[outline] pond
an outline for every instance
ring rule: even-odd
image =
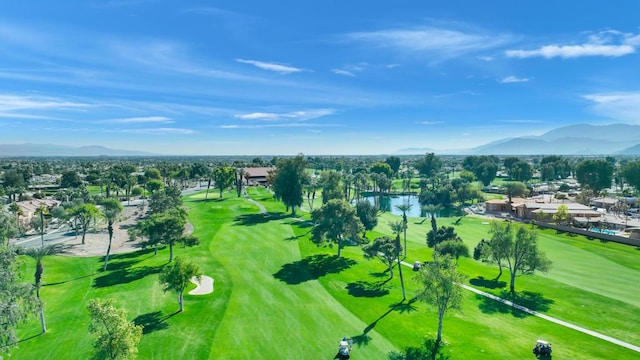
[[[401,205],[407,203],[413,207],[407,212],[407,216],[412,217],[424,217],[424,212],[421,212],[421,205],[417,196],[405,195],[403,196],[369,196],[361,198],[368,201],[373,204],[379,204],[379,210],[386,212],[390,212],[395,215],[402,215],[402,211],[396,209],[396,205]],[[380,198],[379,203],[377,198]]]

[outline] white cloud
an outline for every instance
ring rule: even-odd
[[[511,120],[499,120],[499,122],[508,123],[524,124],[529,123],[539,123],[543,122],[539,120],[521,119],[515,119]]]
[[[162,116],[150,116],[146,117],[134,117],[126,118],[110,119],[99,121],[105,123],[123,124],[142,123],[174,123],[175,121],[170,118]]]
[[[242,63],[253,65],[264,70],[267,70],[286,74],[291,73],[295,73],[303,71],[304,69],[280,64],[276,63],[271,63],[253,60],[236,59],[237,62]]]
[[[246,120],[254,120],[269,121],[286,120],[303,121],[318,118],[336,113],[334,109],[315,109],[313,110],[299,111],[283,113],[277,113],[257,112],[245,114],[235,114],[234,117],[239,119]]]
[[[421,121],[417,124],[426,125],[434,125],[441,124],[444,122],[442,121]]]
[[[143,129],[127,129],[117,130],[117,132],[130,133],[142,134],[157,135],[190,135],[195,134],[198,132],[192,129],[178,128],[147,128]]]
[[[501,46],[510,41],[510,37],[506,35],[487,34],[480,30],[476,29],[467,32],[459,30],[435,27],[419,27],[404,29],[390,29],[366,32],[356,32],[345,35],[348,40],[371,44],[377,47],[392,48],[411,53],[422,53],[438,60],[442,60]]]
[[[339,69],[332,69],[331,71],[335,74],[347,76],[351,77],[355,77],[356,75],[352,72],[347,70]]]
[[[548,59],[557,57],[564,58],[574,58],[590,56],[618,57],[630,54],[635,53],[637,45],[640,45],[640,34],[623,33],[613,30],[605,31],[590,35],[586,42],[577,44],[558,45],[558,44],[545,45],[533,50],[507,50],[505,53],[507,57],[522,58],[539,57],[543,57]]]
[[[527,78],[522,78],[512,75],[511,75],[498,80],[498,82],[503,83],[518,83],[527,82],[531,79]]]
[[[91,105],[83,103],[68,101],[52,97],[27,96],[13,95],[0,95],[0,111],[4,112],[26,110],[43,110],[60,109],[83,108],[89,107]]]
[[[636,92],[623,92],[601,93],[583,95],[584,98],[593,102],[593,110],[597,113],[612,119],[632,121],[640,124],[640,91]]]
[[[494,60],[495,59],[491,56],[477,56],[477,59],[487,62],[490,62]]]

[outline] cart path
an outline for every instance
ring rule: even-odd
[[[502,303],[527,313],[557,324],[586,334],[612,343],[640,353],[640,347],[611,337],[564,321],[538,312],[512,302],[489,293],[477,289],[465,284],[457,284],[464,289],[471,291],[477,294]],[[413,265],[403,261],[401,263],[405,266],[413,268]]]
[[[246,199],[258,207],[262,214],[266,215],[268,216],[269,214],[266,209],[262,204],[255,200],[251,198],[245,190],[243,190],[243,194],[245,198]]]

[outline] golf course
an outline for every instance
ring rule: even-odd
[[[230,191],[219,197],[217,192],[190,194],[183,199],[200,246],[174,248],[174,256],[192,261],[215,281],[215,291],[206,295],[185,295],[185,310],[179,313],[177,298],[174,292],[164,292],[157,276],[168,264],[169,250],[162,247],[156,256],[151,248],[111,256],[108,271],[102,271],[103,257],[46,256],[43,261],[44,270],[41,294],[49,330],[41,335],[39,320],[35,316],[18,330],[20,342],[11,350],[10,359],[86,359],[91,355],[93,339],[88,331],[90,320],[86,302],[94,298],[114,299],[134,323],[144,326],[139,348],[139,359],[332,359],[343,336],[353,339],[352,359],[386,359],[390,352],[402,352],[411,347],[417,347],[435,336],[439,318],[434,307],[414,298],[421,291],[410,266],[402,269],[408,298],[403,301],[397,265],[391,280],[385,263],[366,259],[359,245],[346,246],[338,258],[336,247],[318,246],[312,241],[309,209],[304,207],[293,216],[263,187],[248,187],[248,196],[264,208]],[[640,250],[633,247],[538,229],[538,244],[552,262],[549,272],[516,278],[516,295],[510,295],[508,270],[497,280],[497,265],[460,257],[458,268],[466,277],[465,284],[544,314],[640,347]],[[553,359],[638,359],[638,352],[537,317],[470,291],[464,291],[462,309],[448,312],[444,320],[442,355],[450,359],[533,359],[532,349],[539,338],[553,344]],[[471,251],[481,239],[489,239],[489,218],[467,216],[438,219],[438,226],[452,225]],[[431,224],[423,218],[408,218],[406,263],[430,261],[433,251],[424,243]],[[368,240],[393,233],[389,224],[401,217],[382,212],[377,227],[367,233]],[[24,256],[24,281],[30,281],[36,262]]]

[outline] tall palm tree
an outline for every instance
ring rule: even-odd
[[[101,204],[103,209],[102,212],[104,217],[107,221],[107,226],[109,237],[109,242],[104,264],[103,271],[106,271],[110,253],[112,243],[113,231],[113,224],[117,221],[119,216],[123,209],[121,204],[118,200],[114,199],[104,199]]]
[[[12,202],[9,207],[9,211],[15,215],[16,217],[16,227],[20,228],[20,216],[23,216],[24,214],[21,207],[15,202]]]
[[[41,325],[42,334],[46,332],[46,325],[43,308],[42,302],[40,296],[40,290],[43,271],[43,265],[42,261],[45,256],[54,254],[58,252],[57,248],[53,246],[44,246],[35,248],[24,249],[20,252],[32,258],[36,261],[36,266],[34,275],[36,294],[36,298],[39,314]]]
[[[402,289],[403,301],[406,300],[406,293],[403,278],[402,270],[402,266],[400,258],[401,249],[400,242],[400,234],[403,232],[404,228],[402,221],[397,221],[389,224],[391,228],[396,237],[396,249],[398,249],[396,255],[398,266],[399,275]]]
[[[48,215],[49,213],[47,206],[43,203],[41,203],[38,207],[35,212],[35,214],[40,216],[40,228],[41,242],[41,246],[44,247],[44,238],[45,224],[44,219],[45,215]]]
[[[397,205],[395,207],[397,210],[402,211],[403,220],[402,221],[403,225],[404,239],[404,258],[406,258],[407,254],[407,248],[406,235],[408,224],[406,213],[412,209],[413,205],[408,202],[404,202],[403,204]]]
[[[424,206],[423,205],[422,209],[425,213],[430,215],[431,219],[431,224],[432,230],[435,234],[437,231],[437,226],[436,215],[442,208],[442,206],[438,204],[429,204]]]

